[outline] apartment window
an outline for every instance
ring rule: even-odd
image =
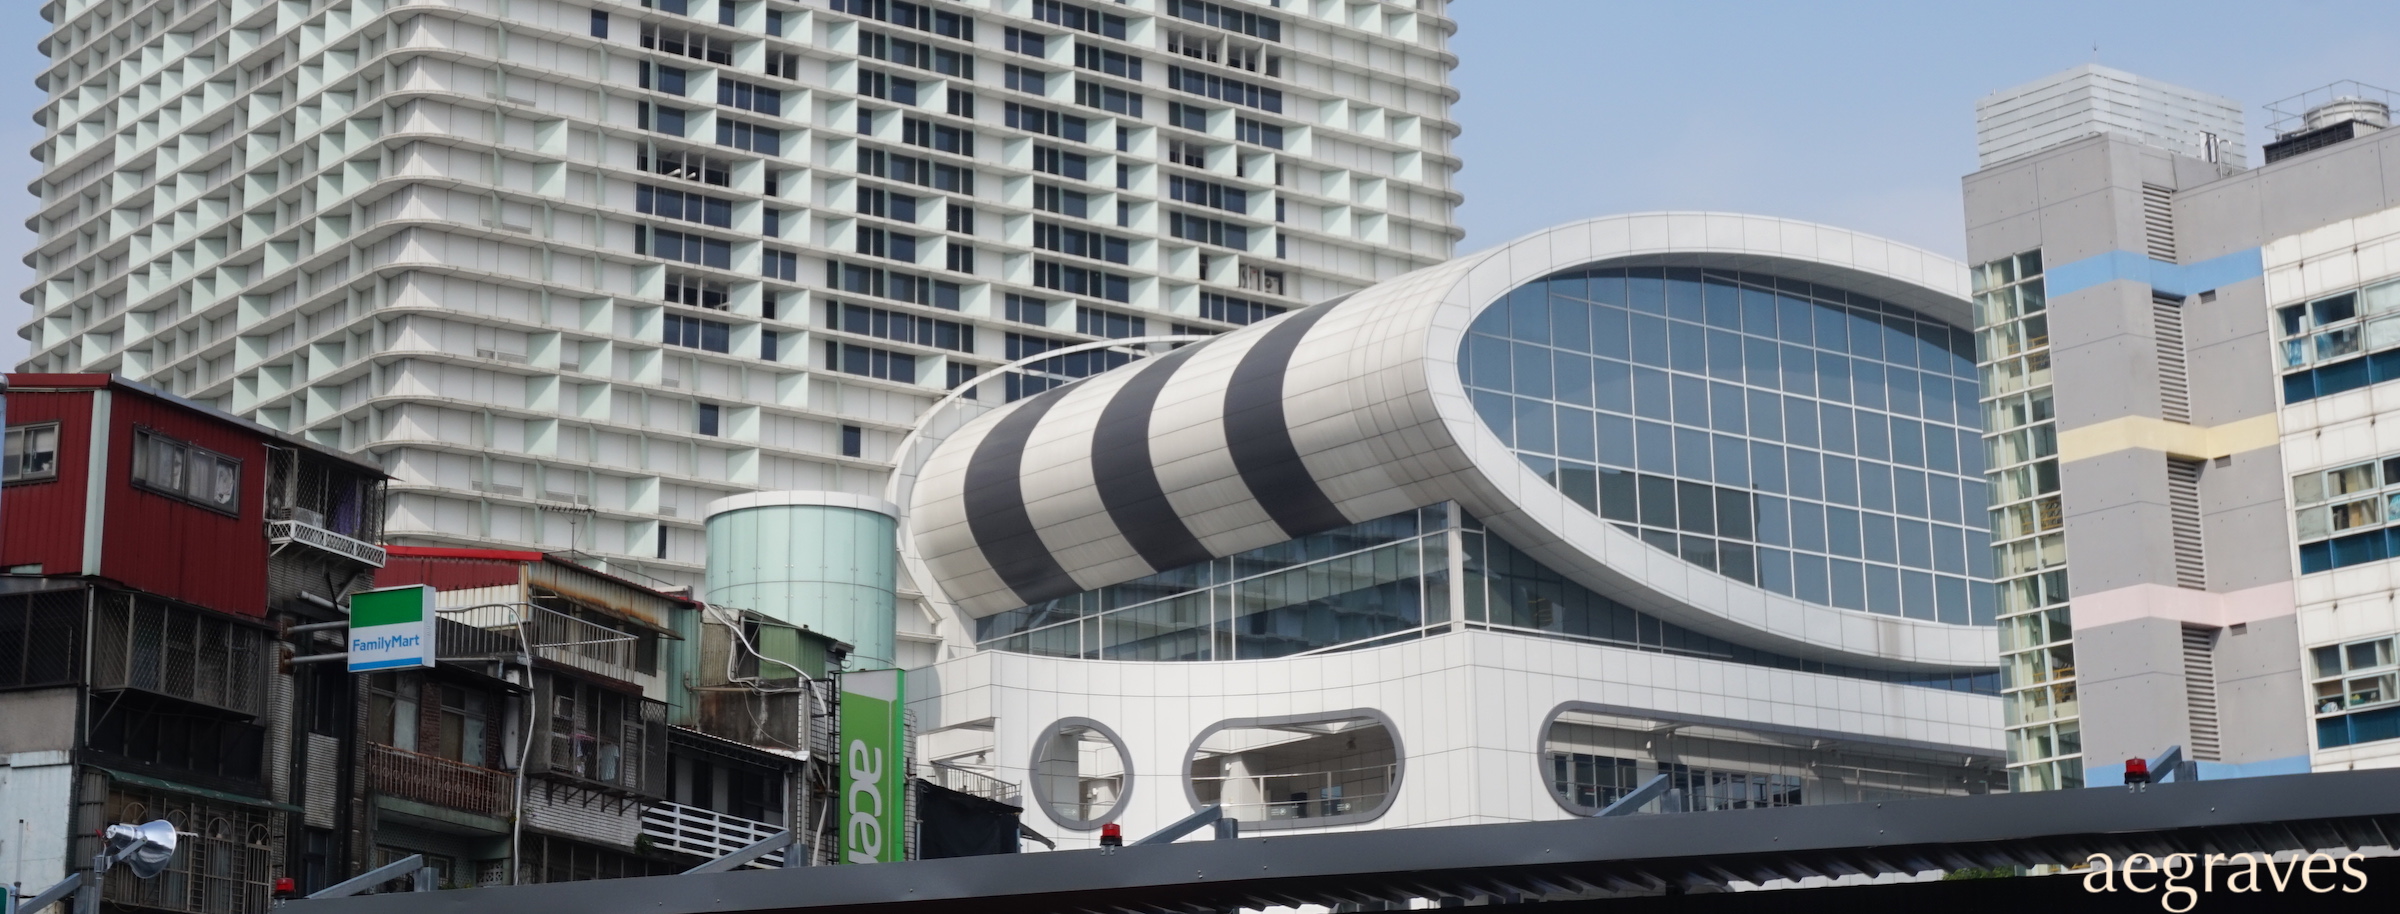
[[[976,230],[975,210],[953,203],[946,206],[947,231],[973,236]]]
[[[1250,289],[1277,295],[1286,295],[1286,277],[1284,272],[1245,265],[1239,274],[1237,286],[1243,289]]]
[[[959,13],[936,10],[933,6],[900,0],[833,0],[831,7],[836,10],[971,42],[974,38],[972,18]]]
[[[750,83],[721,78],[718,81],[718,104],[755,112],[771,116],[781,116],[781,91],[759,86]]]
[[[590,36],[604,39],[609,36],[609,15],[606,11],[592,10],[590,16]]]
[[[1132,205],[1129,201],[1119,200],[1116,204],[1116,224],[1120,227],[1130,227],[1132,220]]]
[[[655,526],[654,533],[655,557],[662,560],[668,558],[668,529],[662,524]],[[554,720],[554,725],[565,722],[558,720]]]
[[[1170,139],[1167,144],[1167,162],[1197,168],[1205,167],[1207,146],[1199,143],[1182,140]]]
[[[861,457],[863,450],[863,431],[859,426],[844,425],[841,429],[841,454],[846,457]]]
[[[1142,336],[1146,334],[1146,322],[1144,318],[1117,312],[1078,306],[1076,310],[1077,332],[1087,335],[1118,339]]]
[[[952,242],[946,245],[946,269],[955,272],[973,274],[976,268],[975,248],[966,245]]]
[[[1075,63],[1077,67],[1105,73],[1138,82],[1142,80],[1142,58],[1119,51],[1107,49],[1078,42],[1075,47]]]
[[[646,184],[637,186],[637,211],[645,214],[720,227],[730,227],[730,200],[670,189],[656,188]]]
[[[158,494],[183,500],[210,510],[238,516],[240,510],[242,461],[144,429],[136,432],[132,479],[136,487]]]
[[[840,304],[829,302],[827,306],[828,328],[844,332],[959,352],[972,352],[974,348],[974,329],[969,324],[854,304]]]
[[[858,159],[858,173],[875,177],[887,177],[893,180],[971,196],[975,193],[974,173],[971,167],[959,166],[877,150],[861,150]]]
[[[795,252],[768,249],[762,252],[761,275],[767,278],[778,279],[788,282],[796,282],[798,257]]]
[[[1004,297],[1004,317],[1009,321],[1043,326],[1047,324],[1047,302],[1011,293]]]
[[[1011,27],[1004,30],[1004,47],[1008,52],[1040,57],[1045,57],[1046,35]]]
[[[734,26],[736,22],[736,9],[731,0],[721,0],[718,6],[719,24],[726,26]]]
[[[1040,259],[1034,261],[1034,286],[1072,294],[1121,302],[1130,300],[1130,279],[1124,276]]]
[[[877,188],[862,188],[857,191],[856,204],[858,213],[913,223],[916,219],[916,197],[892,192]]]
[[[828,261],[827,286],[840,291],[926,305],[953,311],[959,310],[961,286],[955,282],[930,279],[899,271],[857,264],[850,264]]]
[[[918,104],[918,85],[915,80],[861,67],[858,72],[858,92],[863,95],[911,106]]]
[[[914,264],[917,260],[916,249],[917,237],[913,235],[879,228],[861,227],[855,230],[854,249],[856,253],[869,256],[884,257]]]
[[[726,40],[699,34],[686,30],[662,27],[646,23],[642,26],[641,47],[669,54],[688,57],[723,66],[732,66],[732,43]]]
[[[1046,91],[1046,81],[1049,74],[1045,72],[1011,64],[1004,67],[1004,84],[1006,89],[1038,95],[1043,95]]]
[[[722,269],[730,267],[730,243],[724,240],[650,227],[637,227],[635,235],[636,253],[659,257],[663,259],[703,265]]]
[[[2395,660],[2393,638],[2387,636],[2361,641],[2316,647],[2310,649],[2311,707],[2316,719],[2318,748],[2327,749],[2400,737],[2400,691],[2395,691]]]
[[[1088,170],[1088,160],[1084,155],[1065,151],[1052,147],[1037,145],[1034,150],[1033,168],[1037,171],[1077,180],[1087,180]]]
[[[948,49],[936,48],[926,43],[870,32],[862,31],[859,38],[860,55],[968,80],[974,79],[972,56]]]
[[[1087,142],[1087,121],[1083,118],[1009,101],[1004,108],[1004,123],[1009,127],[1077,142]]]
[[[946,364],[945,390],[955,390],[973,380],[980,373],[976,365],[953,361]],[[977,399],[973,390],[964,395],[966,399]]]
[[[1143,113],[1143,99],[1142,94],[1078,79],[1075,84],[1076,100],[1078,104],[1132,117],[1139,118]]]
[[[716,404],[702,403],[697,405],[696,430],[699,435],[715,437],[720,435],[721,408]]]
[[[946,92],[946,110],[949,115],[971,119],[975,117],[975,95],[965,90],[953,88]]]
[[[1171,101],[1168,110],[1167,121],[1170,126],[1198,132],[1206,132],[1208,109]],[[1169,140],[1170,144],[1197,149],[1196,145],[1177,140]],[[1171,153],[1171,160],[1175,157]]]
[[[2400,309],[2400,279],[2276,309],[2280,364],[2284,371],[2284,403],[2295,403],[2400,377],[2400,354],[2386,352],[2400,343]]]
[[[658,65],[645,61],[638,67],[638,85],[643,88],[677,96],[687,96],[688,72],[681,68]]]
[[[1248,213],[1246,191],[1240,188],[1171,174],[1169,181],[1170,198],[1174,200],[1239,213]]]
[[[826,353],[830,369],[843,373],[902,383],[914,383],[916,379],[916,364],[914,355],[827,340]]]
[[[684,137],[686,128],[686,110],[643,102],[637,104],[637,127],[677,137]]]
[[[975,134],[970,130],[948,125],[940,125],[913,118],[903,118],[903,143],[929,148],[942,152],[970,157],[975,154]]]
[[[1285,308],[1261,302],[1214,293],[1203,292],[1200,297],[1199,313],[1203,317],[1222,322],[1245,325],[1255,323],[1285,312]]]
[[[1288,237],[1278,231],[1275,236],[1276,242],[1276,257],[1279,259],[1288,259]]]
[[[778,331],[770,329],[761,329],[760,334],[760,353],[759,358],[765,361],[777,361],[780,352]]]
[[[780,154],[780,133],[777,129],[720,117],[717,122],[716,144],[772,156]]]
[[[645,148],[637,151],[637,164],[641,170],[670,177],[718,186],[729,186],[729,160],[702,154],[664,151],[654,152]]]
[[[1078,218],[1088,218],[1088,196],[1082,192],[1042,183],[1035,183],[1032,203],[1035,209]]]
[[[1237,117],[1235,124],[1235,138],[1240,141],[1276,149],[1285,149],[1284,127],[1268,124],[1246,118]]]
[[[457,686],[444,685],[436,687],[440,697],[439,732],[439,755],[446,759],[480,767],[486,765],[488,724],[487,695]]]
[[[1286,200],[1278,196],[1275,202],[1275,207],[1276,213],[1275,218],[1278,223],[1282,223],[1287,221],[1287,215]]]
[[[2387,523],[2400,519],[2400,455],[2295,475],[2291,482],[2302,574],[2385,560],[2400,553],[2400,527],[2386,528]]]
[[[663,342],[667,345],[721,353],[729,353],[730,327],[728,323],[667,313],[664,318]]]
[[[1270,76],[1279,75],[1279,58],[1263,54],[1261,46],[1236,43],[1220,37],[1169,29],[1167,33],[1167,50],[1171,53],[1252,72],[1263,72]]]
[[[12,483],[49,480],[57,477],[60,428],[59,423],[41,423],[9,427],[5,433],[5,457],[0,459],[0,482]]]
[[[765,23],[765,32],[771,36],[782,37],[784,33],[783,10],[770,9],[766,12]]]
[[[1236,6],[1223,5],[1203,0],[1166,0],[1167,12],[1172,16],[1269,41],[1280,42],[1281,24],[1279,20],[1244,10]]]
[[[1129,263],[1130,239],[1037,220],[1034,224],[1034,248],[1121,264]]]
[[[766,53],[765,72],[769,75],[789,79],[798,79],[799,57],[795,52],[770,51]]]
[[[1175,238],[1246,250],[1248,246],[1247,228],[1237,224],[1191,214],[1170,212],[1168,216],[1170,234]]]
[[[1276,113],[1282,113],[1282,94],[1279,90],[1198,70],[1172,66],[1168,70],[1168,85],[1179,91]]]
[[[670,303],[715,310],[724,310],[728,307],[729,289],[725,283],[708,280],[681,272],[667,272],[664,283],[664,299]]]
[[[1068,28],[1121,40],[1127,36],[1127,20],[1124,16],[1102,13],[1058,0],[1035,0],[1033,14],[1035,19]]]
[[[761,233],[769,237],[780,237],[782,233],[783,211],[771,208],[766,208],[761,210]]]
[[[642,0],[641,6],[655,8],[663,12],[678,15],[689,15],[688,4],[690,0]]]
[[[1130,189],[1131,183],[1132,168],[1128,163],[1120,162],[1115,165],[1116,180],[1114,185],[1120,189]]]
[[[365,676],[369,701],[367,733],[369,741],[413,752],[419,749],[419,704],[423,684],[417,673],[380,672]]]

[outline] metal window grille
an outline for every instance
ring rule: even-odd
[[[149,597],[122,593],[104,593],[94,611],[91,686],[96,690],[134,689],[180,698],[254,716],[265,713],[266,680],[269,672],[266,633],[228,618]]]
[[[73,590],[0,597],[0,688],[72,684],[79,679],[79,662],[83,655],[84,610],[87,590]]]

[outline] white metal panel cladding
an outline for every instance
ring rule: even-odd
[[[1555,228],[1220,337],[1176,354],[994,411],[938,447],[915,491],[916,543],[941,591],[973,618],[1166,570],[1164,542],[1195,540],[1209,556],[1222,556],[1444,500],[1457,500],[1517,546],[1585,585],[1708,635],[1797,656],[1899,668],[1984,667],[1994,663],[1994,643],[1982,628],[1868,614],[1806,603],[1721,577],[1644,545],[1571,502],[1524,465],[1476,418],[1457,373],[1457,349],[1474,315],[1516,287],[1560,270],[1600,264],[1734,267],[1839,285],[1960,325],[1967,319],[1964,266],[1922,251],[1832,228],[1753,216],[1673,213],[1612,217]],[[1131,490],[1154,485],[1172,513],[1157,512],[1155,499],[1063,493],[1060,484],[1137,477]],[[1098,430],[1103,419],[1146,423],[1147,455],[1125,445],[1126,429]],[[1154,396],[1146,417],[1117,400]]]

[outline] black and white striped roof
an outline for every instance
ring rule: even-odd
[[[1967,323],[1965,267],[1930,253],[1832,228],[1753,216],[1669,213],[1613,217],[1555,228],[1015,403],[975,420],[938,446],[916,480],[908,543],[934,578],[924,582],[973,618],[1442,501],[1455,499],[1518,546],[1581,583],[1689,627],[1737,642],[1803,656],[1895,667],[1988,667],[1997,660],[1989,629],[1866,614],[1796,601],[1692,567],[1601,522],[1524,467],[1474,415],[1457,372],[1458,345],[1475,315],[1515,287],[1561,270],[1601,264],[1724,266],[1837,284],[1959,324]]]

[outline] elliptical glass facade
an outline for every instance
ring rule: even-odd
[[[1194,661],[1258,659],[1362,648],[1470,628],[1505,631],[1860,679],[1987,694],[1997,693],[1998,673],[1922,674],[1856,668],[1764,652],[1685,629],[1575,584],[1489,531],[1453,503],[1442,503],[977,619],[977,643],[985,649],[1084,659]]]
[[[1995,615],[1973,338],[1969,333],[1900,306],[1830,286],[1763,274],[1699,268],[1581,268],[1528,283],[1481,312],[1460,349],[1460,373],[1486,426],[1564,495],[1650,545],[1717,574],[1810,603],[1955,624],[1992,624]]]

